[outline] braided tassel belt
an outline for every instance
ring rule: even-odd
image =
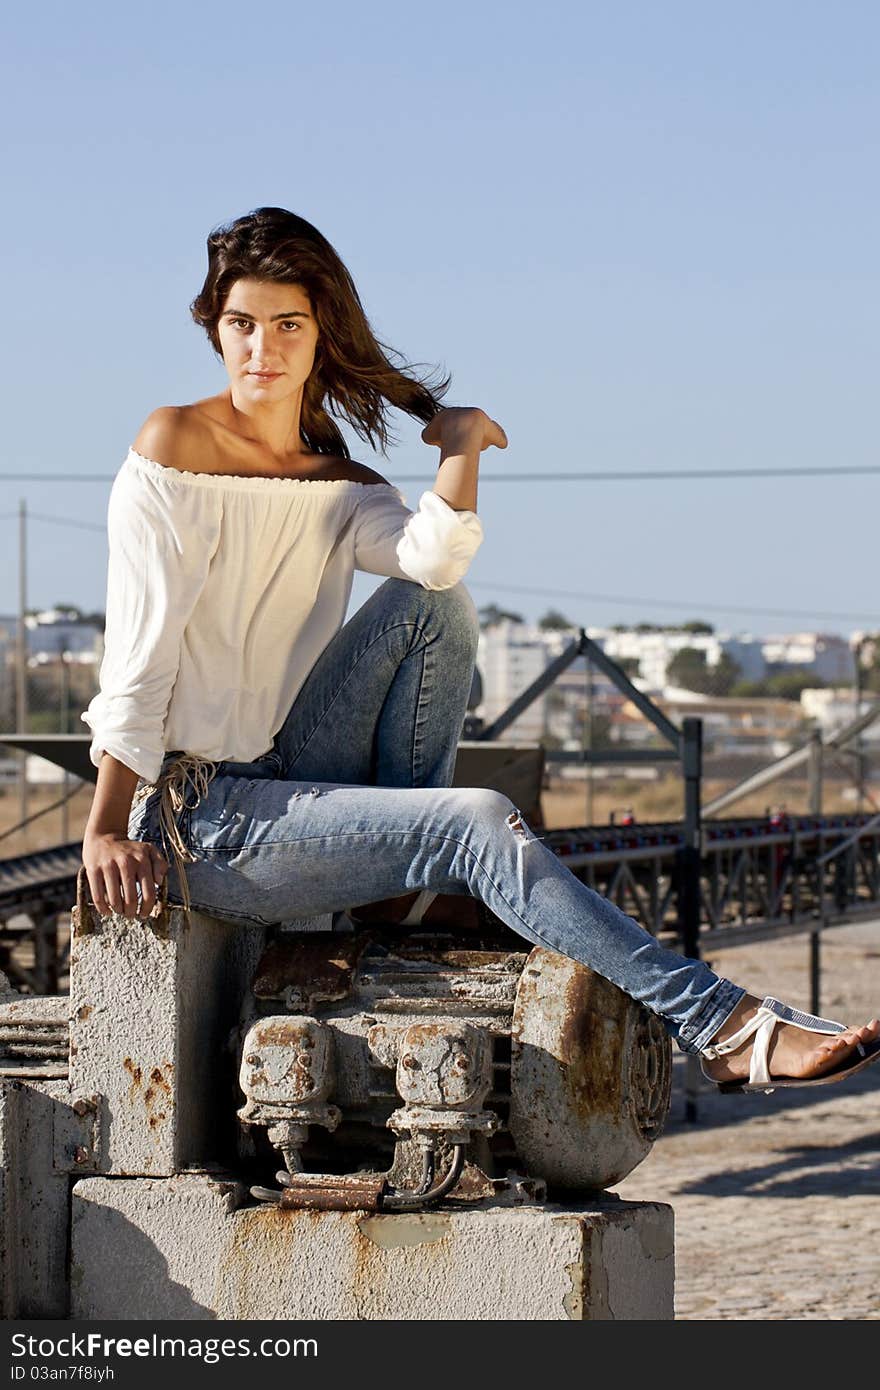
[[[135,806],[155,792],[159,791],[159,825],[164,844],[170,851],[179,881],[184,911],[189,914],[191,901],[184,862],[195,862],[198,857],[184,844],[179,825],[180,816],[188,804],[187,791],[195,792],[196,802],[206,796],[211,781],[216,774],[217,764],[183,752],[168,764],[155,783],[146,783],[139,788],[134,799]]]

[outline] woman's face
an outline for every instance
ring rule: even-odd
[[[252,400],[279,401],[297,392],[311,373],[318,337],[318,326],[309,297],[300,285],[241,278],[233,284],[227,296],[218,324],[218,334],[224,362],[233,386]]]

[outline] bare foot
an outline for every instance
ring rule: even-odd
[[[880,1037],[880,1021],[876,1019],[863,1026],[850,1028],[838,1034],[817,1034],[780,1021],[775,1030],[769,1047],[768,1062],[771,1078],[806,1078],[822,1075],[834,1069],[861,1044],[868,1044]],[[703,1062],[705,1072],[716,1082],[748,1080],[753,1041],[752,1037],[747,1039],[734,1051],[724,1056]],[[761,999],[746,995],[713,1039],[714,1044],[730,1037],[754,1016],[761,1003]]]

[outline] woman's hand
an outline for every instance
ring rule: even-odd
[[[478,407],[449,407],[439,411],[421,433],[421,438],[426,444],[439,446],[445,455],[477,451],[481,452],[492,445],[503,449],[507,447],[507,436],[500,424]]]
[[[130,840],[120,832],[86,834],[83,843],[83,861],[93,902],[101,916],[113,912],[132,917],[148,917],[157,902],[157,891],[168,873],[168,863],[156,847],[145,841]],[[141,902],[138,906],[137,886],[141,889]]]

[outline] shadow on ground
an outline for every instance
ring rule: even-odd
[[[880,1195],[880,1130],[844,1145],[808,1144],[777,1150],[779,1158],[747,1168],[705,1175],[696,1180],[679,1184],[678,1193],[721,1197],[740,1196],[783,1198],[824,1197],[860,1197]]]

